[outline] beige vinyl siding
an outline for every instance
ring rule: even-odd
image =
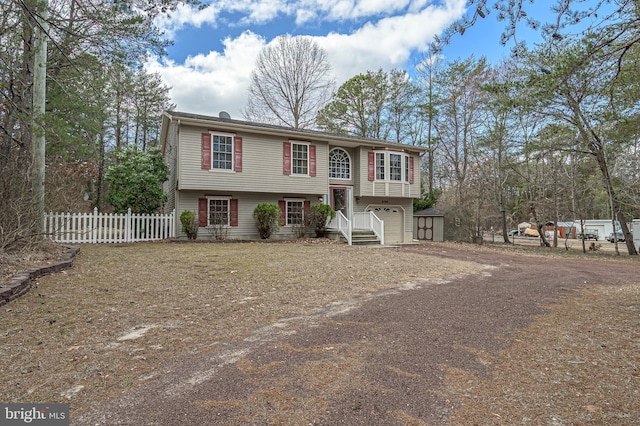
[[[253,212],[258,204],[265,203],[271,203],[277,205],[279,200],[293,197],[283,194],[245,193],[235,194],[227,191],[218,193],[210,192],[180,191],[179,204],[176,210],[176,216],[179,217],[183,210],[191,210],[198,213],[198,200],[207,196],[229,196],[238,200],[238,226],[228,227],[226,237],[228,239],[254,240],[260,238],[256,228],[253,216]],[[294,237],[293,230],[290,226],[283,226],[277,232],[272,235],[271,239],[286,239]],[[198,233],[198,239],[212,239],[211,233],[205,228],[201,226]],[[297,197],[309,201],[313,204],[317,201],[317,195],[313,194],[307,194],[309,195]],[[186,239],[186,234],[182,231],[180,223],[178,219],[177,226],[177,237],[180,239]]]
[[[410,198],[420,198],[421,194],[421,188],[420,184],[422,179],[421,174],[421,159],[420,155],[416,154],[410,154],[413,158],[413,162],[414,178],[413,184],[410,184]],[[411,209],[413,209],[413,204]]]
[[[186,190],[201,190],[212,191],[219,190],[228,192],[241,191],[246,191],[271,193],[275,190],[285,193],[306,194],[326,194],[328,184],[328,144],[324,142],[311,141],[316,147],[316,177],[283,175],[283,144],[287,139],[265,135],[249,133],[235,133],[243,138],[242,166],[243,172],[211,170],[201,170],[201,134],[208,131],[202,128],[183,126],[180,132],[179,154],[180,158],[179,181],[179,189]]]
[[[357,157],[358,171],[357,180],[354,186],[354,196],[358,196],[362,197],[369,196],[373,194],[373,182],[368,180],[368,152],[371,150],[365,147],[364,147],[360,147],[357,149],[358,153]]]

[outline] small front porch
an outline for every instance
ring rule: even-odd
[[[329,224],[328,229],[330,237],[343,240],[350,245],[384,245],[384,222],[375,215],[372,211],[366,212],[356,212],[352,213],[352,220],[348,219],[341,211],[337,211],[336,216]]]

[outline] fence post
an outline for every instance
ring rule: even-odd
[[[98,229],[97,231],[98,225],[98,208],[94,206],[93,216],[91,219],[92,224],[91,222],[92,235],[91,242],[95,244],[97,240],[97,235]]]
[[[175,238],[176,236],[175,227],[176,213],[175,209],[172,210],[170,221],[170,238]]]
[[[169,220],[169,226],[168,231],[169,233],[168,238],[174,238],[175,236],[174,227],[175,213],[175,209],[171,212]]]
[[[132,226],[131,227],[132,216],[132,212],[130,207],[127,212],[125,223],[125,242],[130,242],[131,240],[131,232]]]

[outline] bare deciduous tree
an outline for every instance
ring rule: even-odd
[[[331,69],[326,52],[309,37],[284,35],[279,37],[270,45],[266,46],[257,58],[255,68],[251,75],[251,81],[247,106],[243,114],[246,120],[282,125],[297,128],[308,128],[314,126],[317,111],[328,101],[334,86],[334,81],[330,73]]]

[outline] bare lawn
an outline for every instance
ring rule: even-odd
[[[230,340],[250,336],[254,330],[287,318],[418,281],[450,280],[483,272],[485,265],[473,261],[472,250],[492,250],[470,246],[470,256],[458,259],[435,256],[415,250],[351,247],[326,240],[311,240],[288,243],[223,243],[203,244],[141,243],[126,245],[83,245],[72,269],[42,279],[28,294],[0,308],[0,402],[70,402],[73,416],[89,410],[94,402],[127,393],[161,374],[160,367],[182,355],[206,352]],[[569,424],[596,424],[600,419],[625,424],[640,424],[637,402],[640,398],[640,283],[609,287],[593,286],[581,291],[581,295],[556,301],[528,327],[517,331],[507,349],[495,354],[475,353],[493,371],[489,377],[479,377],[463,370],[444,366],[444,386],[435,392],[452,401],[451,424],[555,424],[543,413],[548,406]],[[525,254],[532,265],[538,255]],[[615,351],[601,349],[615,345]],[[423,424],[412,420],[403,424]]]
[[[141,243],[126,245],[82,245],[73,269],[40,279],[37,287],[23,297],[0,308],[1,376],[0,401],[71,402],[73,412],[82,412],[93,401],[122,393],[153,376],[157,365],[181,354],[207,350],[226,339],[246,337],[255,329],[283,318],[302,314],[335,302],[397,286],[423,277],[444,278],[453,274],[465,274],[477,272],[481,266],[471,263],[440,259],[431,263],[421,255],[400,255],[393,249],[356,248],[320,239],[321,243],[245,243],[189,244]],[[146,334],[153,343],[147,346],[137,343],[136,338]]]

